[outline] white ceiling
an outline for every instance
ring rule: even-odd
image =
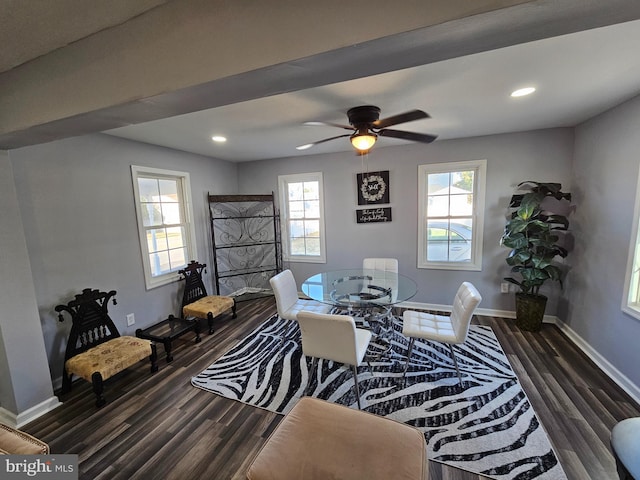
[[[107,131],[108,134],[236,162],[352,150],[347,137],[331,141],[302,152],[296,150],[295,146],[346,133],[338,128],[323,126],[305,126],[302,122],[316,120],[347,124],[346,111],[351,107],[373,103],[382,109],[381,118],[416,108],[428,112],[432,118],[399,125],[392,128],[439,135],[439,140],[553,127],[574,126],[640,93],[640,55],[636,52],[640,41],[640,20],[509,47],[388,73],[254,100]],[[511,91],[522,86],[534,86],[538,89],[534,95],[514,99],[509,96]],[[375,148],[410,143],[392,138],[380,138]],[[223,144],[215,144],[209,139],[213,135],[225,135],[229,140]]]

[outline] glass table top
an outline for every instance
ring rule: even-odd
[[[360,308],[375,305],[393,305],[411,299],[417,292],[416,283],[408,277],[397,273],[365,269],[350,269],[348,270],[338,270],[319,273],[310,277],[303,282],[301,286],[303,293],[315,300],[337,306],[343,306]]]

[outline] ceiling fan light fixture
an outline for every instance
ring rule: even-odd
[[[377,135],[370,132],[366,132],[362,133],[359,131],[350,136],[350,140],[352,144],[357,150],[362,151],[366,151],[370,149],[375,143],[377,139]]]

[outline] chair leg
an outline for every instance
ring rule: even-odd
[[[209,335],[213,334],[214,332],[213,323],[214,319],[212,313],[210,312],[208,312],[207,316],[207,320],[209,331]]]
[[[200,333],[201,333],[200,326],[199,322],[196,320],[194,324],[194,332],[196,336],[195,339],[195,343],[199,343],[201,342],[201,338]]]
[[[296,332],[295,329],[297,322],[291,320],[287,320],[288,325],[287,325],[285,330],[281,336],[280,338],[281,340],[279,347],[279,351],[282,351],[287,340],[292,340],[294,339],[289,337],[295,337]],[[292,334],[291,336],[289,331],[293,326],[294,330],[293,335]]]
[[[453,359],[459,381],[460,386],[462,386],[462,382],[461,375],[459,369],[458,364],[453,348],[451,344],[447,344],[450,350],[452,358]]]
[[[66,368],[63,372],[62,387],[61,392],[62,394],[67,393],[72,390],[72,375],[67,373]]]
[[[405,377],[407,372],[410,358],[412,350],[414,345],[415,339],[413,336],[410,340],[407,353],[407,359],[404,370],[403,375],[403,377]]]
[[[309,396],[309,392],[312,381],[315,377],[315,373],[317,369],[318,359],[317,357],[312,357],[312,363],[311,365],[307,383],[307,387],[305,389],[305,395]]]
[[[233,297],[232,315],[232,319],[238,318],[237,317],[237,311],[236,313],[237,308],[236,299],[234,298]]]
[[[352,369],[353,373],[355,388],[357,399],[358,407],[360,410],[362,409],[361,404],[359,386],[357,374],[357,366],[353,365],[352,364]]]
[[[106,401],[103,395],[103,380],[101,374],[98,372],[94,372],[92,375],[92,382],[93,390],[96,396],[96,406],[99,408],[105,405]]]

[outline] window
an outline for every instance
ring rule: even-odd
[[[418,254],[418,268],[429,268],[467,270],[480,270],[482,265],[482,241],[486,160],[477,161],[423,165],[418,166],[419,182],[418,189],[419,193]]]
[[[196,246],[190,199],[189,173],[132,166],[132,175],[139,234],[145,276],[146,288],[150,289],[179,279],[178,271],[186,266],[189,260],[195,257]]]
[[[281,212],[283,225],[283,245],[285,260],[292,261],[326,263],[325,251],[323,199],[323,190],[322,173],[310,173],[304,174],[279,176],[279,185]]]
[[[622,310],[635,318],[640,320],[640,233],[639,229],[640,213],[640,177],[639,175],[636,191],[636,196],[631,239],[629,249],[626,274],[622,306]]]

